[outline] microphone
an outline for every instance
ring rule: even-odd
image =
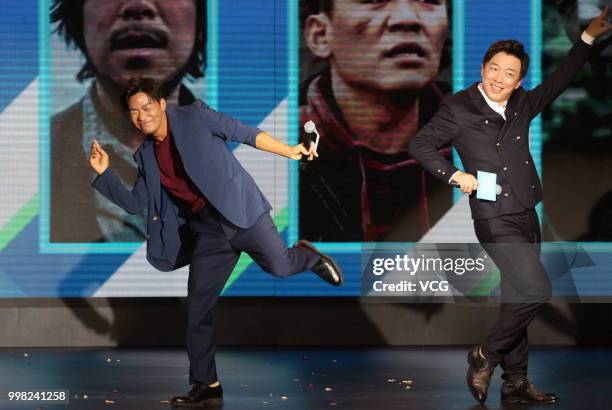
[[[498,196],[502,193],[502,189],[501,185],[497,184],[496,185],[496,195]],[[453,181],[452,183],[451,181],[451,185],[456,188],[459,188],[460,186],[457,182]]]
[[[305,132],[310,133],[312,133],[316,131],[316,126],[313,121],[309,120],[304,124],[304,128]]]
[[[304,131],[308,134],[312,134],[313,132],[316,136],[316,137],[315,141],[309,140],[310,143],[308,148],[312,146],[314,151],[316,152],[317,150],[320,136],[318,132],[317,131],[315,123],[310,120],[305,123],[304,124]]]

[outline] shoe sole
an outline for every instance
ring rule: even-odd
[[[223,406],[223,398],[211,398],[207,399],[192,403],[179,403],[171,404],[171,407],[176,408],[182,407],[191,408],[198,408],[207,407],[205,408],[219,407]]]
[[[486,401],[487,395],[486,393],[481,401],[478,397],[478,394],[473,388],[469,381],[469,378],[472,367],[472,351],[469,351],[467,357],[467,362],[469,366],[468,371],[466,377],[466,383],[470,391],[470,392],[475,400],[480,403],[484,403]]]

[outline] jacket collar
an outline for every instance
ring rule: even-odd
[[[480,110],[484,114],[491,114],[500,115],[490,107],[486,101],[478,88],[480,81],[474,83],[467,89],[467,93],[474,103]],[[508,113],[515,109],[517,101],[517,95],[520,89],[520,88],[513,92],[507,102],[506,107],[506,113]],[[508,120],[511,116],[507,115]]]

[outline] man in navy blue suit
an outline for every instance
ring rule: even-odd
[[[188,324],[187,347],[190,364],[190,383],[193,387],[187,396],[173,397],[171,405],[186,407],[221,404],[223,392],[216,373],[212,310],[242,251],[246,252],[267,272],[281,278],[310,269],[331,285],[340,286],[343,280],[341,271],[331,258],[319,252],[307,241],[299,241],[296,246],[288,249],[278,232],[269,214],[271,207],[249,174],[240,164],[227,146],[226,141],[245,143],[262,150],[298,160],[305,156],[310,161],[318,155],[302,145],[290,146],[276,140],[266,133],[211,109],[200,100],[190,105],[167,109],[159,87],[153,79],[135,78],[130,81],[123,97],[123,102],[133,124],[147,137],[134,155],[140,173],[133,188],[128,190],[109,166],[109,156],[96,140],[91,146],[90,163],[98,175],[91,186],[132,215],[148,209],[147,234],[147,260],[158,270],[171,271],[189,263],[187,307]]]

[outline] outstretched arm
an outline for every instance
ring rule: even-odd
[[[92,187],[98,191],[107,198],[130,214],[137,214],[141,212],[147,204],[148,200],[147,190],[144,177],[140,170],[136,183],[131,191],[126,188],[113,170],[109,166],[109,157],[105,150],[101,147],[97,141],[94,141],[91,148],[89,161],[92,168],[99,174],[92,183]]]
[[[540,112],[566,89],[569,84],[591,55],[593,49],[592,45],[594,40],[598,37],[610,31],[612,27],[606,20],[609,7],[605,6],[599,16],[593,19],[582,35],[569,52],[568,54],[555,71],[539,85],[527,93],[530,109],[531,117],[535,117]]]
[[[315,152],[307,149],[301,144],[290,146],[273,138],[272,136],[255,127],[251,127],[234,118],[212,109],[202,101],[198,101],[200,108],[200,112],[204,118],[205,122],[209,125],[213,134],[226,140],[250,145],[258,149],[262,150],[296,160],[298,160],[305,156],[310,160],[319,155]]]
[[[294,146],[290,146],[275,139],[265,132],[262,132],[256,136],[256,148],[292,159],[299,160],[305,155],[311,161],[314,157],[318,157],[318,153],[312,150],[312,148],[307,150],[301,143]]]

